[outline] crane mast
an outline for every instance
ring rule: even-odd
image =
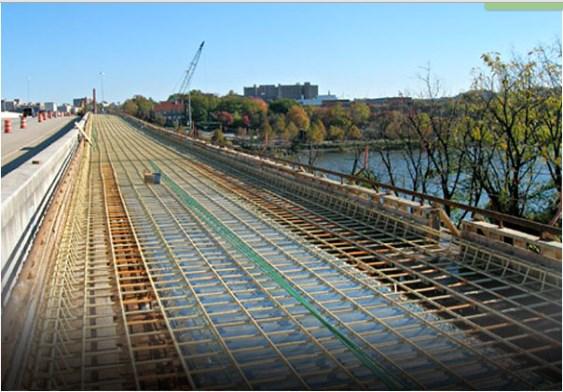
[[[186,72],[183,80],[181,84],[178,92],[178,96],[185,95],[187,92],[188,98],[188,103],[187,107],[188,115],[188,119],[187,126],[191,133],[193,130],[192,114],[191,105],[191,97],[190,84],[200,58],[205,42],[204,40],[200,45],[189,66]]]

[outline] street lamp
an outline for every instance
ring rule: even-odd
[[[102,71],[103,72],[99,72],[101,83],[101,103],[103,104],[104,100],[105,102],[104,93],[104,78],[105,73]]]
[[[30,103],[30,78],[31,80],[30,76],[27,76],[26,80],[27,88],[27,102]]]

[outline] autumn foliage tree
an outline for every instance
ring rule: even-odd
[[[309,117],[303,108],[303,107],[295,105],[297,106],[292,106],[289,110],[287,114],[288,119],[300,130],[305,132],[309,128],[310,122]]]

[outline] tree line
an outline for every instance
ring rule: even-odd
[[[356,100],[345,107],[339,104],[328,107],[303,106],[292,100],[282,99],[267,103],[260,99],[249,98],[230,93],[222,97],[197,91],[191,93],[192,111],[196,126],[210,125],[215,131],[213,142],[225,143],[223,132],[236,133],[238,137],[286,147],[297,144],[307,147],[308,164],[314,164],[318,154],[317,146],[325,141],[368,141],[373,140],[406,141],[400,153],[402,164],[407,166],[407,177],[401,185],[414,190],[473,205],[481,205],[483,199],[487,199],[487,208],[517,216],[548,222],[559,208],[561,197],[561,42],[548,46],[539,46],[522,56],[514,55],[508,60],[495,53],[483,54],[483,67],[474,70],[471,90],[455,97],[443,98],[444,92],[438,80],[428,68],[420,77],[424,87],[416,98],[392,105],[370,105]],[[153,111],[155,102],[139,95],[123,103],[124,112],[164,125],[166,121]],[[376,178],[384,173],[391,185],[398,185],[396,153],[384,148],[376,150],[384,166],[370,174]],[[362,150],[359,146],[353,149],[355,160],[351,174],[357,174]],[[170,96],[169,101],[180,100],[186,97]]]

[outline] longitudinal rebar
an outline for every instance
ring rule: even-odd
[[[431,233],[388,212],[367,206],[268,168],[263,168],[201,145],[181,146],[148,136],[117,116],[95,115],[87,126],[95,131],[81,166],[58,251],[36,331],[36,360],[27,359],[31,369],[28,387],[52,389],[178,389],[372,389],[438,388],[457,389],[551,389],[561,387],[561,275],[460,240],[446,248]],[[144,174],[147,170],[162,172],[162,184],[145,183]]]
[[[560,288],[547,281],[538,281],[536,275],[512,268],[513,264],[501,264],[498,257],[491,262],[501,268],[482,269],[478,263],[468,264],[449,250],[443,250],[439,244],[402,224],[395,218],[379,212],[365,216],[362,207],[337,204],[331,197],[320,196],[306,186],[256,168],[249,168],[220,156],[207,157],[200,150],[186,150],[190,159],[182,159],[169,149],[145,139],[122,121],[108,120],[109,127],[123,142],[114,146],[113,160],[124,165],[120,170],[123,184],[135,182],[136,196],[127,199],[127,203],[137,204],[137,199],[149,200],[157,194],[166,202],[167,217],[158,215],[151,221],[162,233],[165,243],[176,236],[185,238],[191,225],[182,215],[181,206],[169,210],[172,200],[163,187],[149,185],[151,197],[139,180],[150,159],[156,160],[162,169],[176,178],[178,186],[195,198],[245,240],[252,235],[252,243],[270,264],[283,255],[290,258],[280,265],[284,276],[288,276],[284,269],[298,261],[284,247],[293,242],[311,250],[318,257],[325,258],[331,254],[365,271],[368,275],[357,275],[334,263],[340,274],[354,276],[355,281],[372,288],[387,305],[363,305],[347,290],[339,292],[344,300],[353,304],[356,314],[379,312],[389,305],[401,312],[378,317],[375,322],[394,337],[379,349],[374,333],[361,334],[364,344],[381,352],[390,352],[393,359],[403,348],[413,349],[444,372],[442,385],[470,385],[474,387],[509,385],[546,388],[550,385],[558,385],[557,375],[561,371],[560,359],[550,360],[550,354],[560,343],[556,336],[561,329],[556,317],[561,302],[554,295]],[[236,259],[245,255],[217,238],[222,248]],[[424,385],[423,373],[436,375],[429,368],[420,372],[408,370],[408,374]],[[307,292],[318,283],[305,284],[291,277],[292,282]],[[203,220],[196,224],[211,235],[214,229]],[[168,232],[171,219],[183,229]],[[273,229],[287,231],[287,236],[279,240]],[[320,284],[325,278],[308,269]],[[152,215],[151,208],[157,208],[158,203],[138,215]],[[174,245],[167,249],[175,255],[181,249]],[[478,370],[481,362],[495,371]],[[449,342],[445,345],[433,341],[434,336]],[[409,361],[398,360],[400,364],[408,367]],[[423,334],[409,335],[418,328]],[[537,281],[541,291],[533,291]],[[273,250],[263,253],[264,245]],[[544,322],[548,328],[537,328]],[[351,327],[356,321],[343,324]],[[323,204],[316,199],[323,197]]]

